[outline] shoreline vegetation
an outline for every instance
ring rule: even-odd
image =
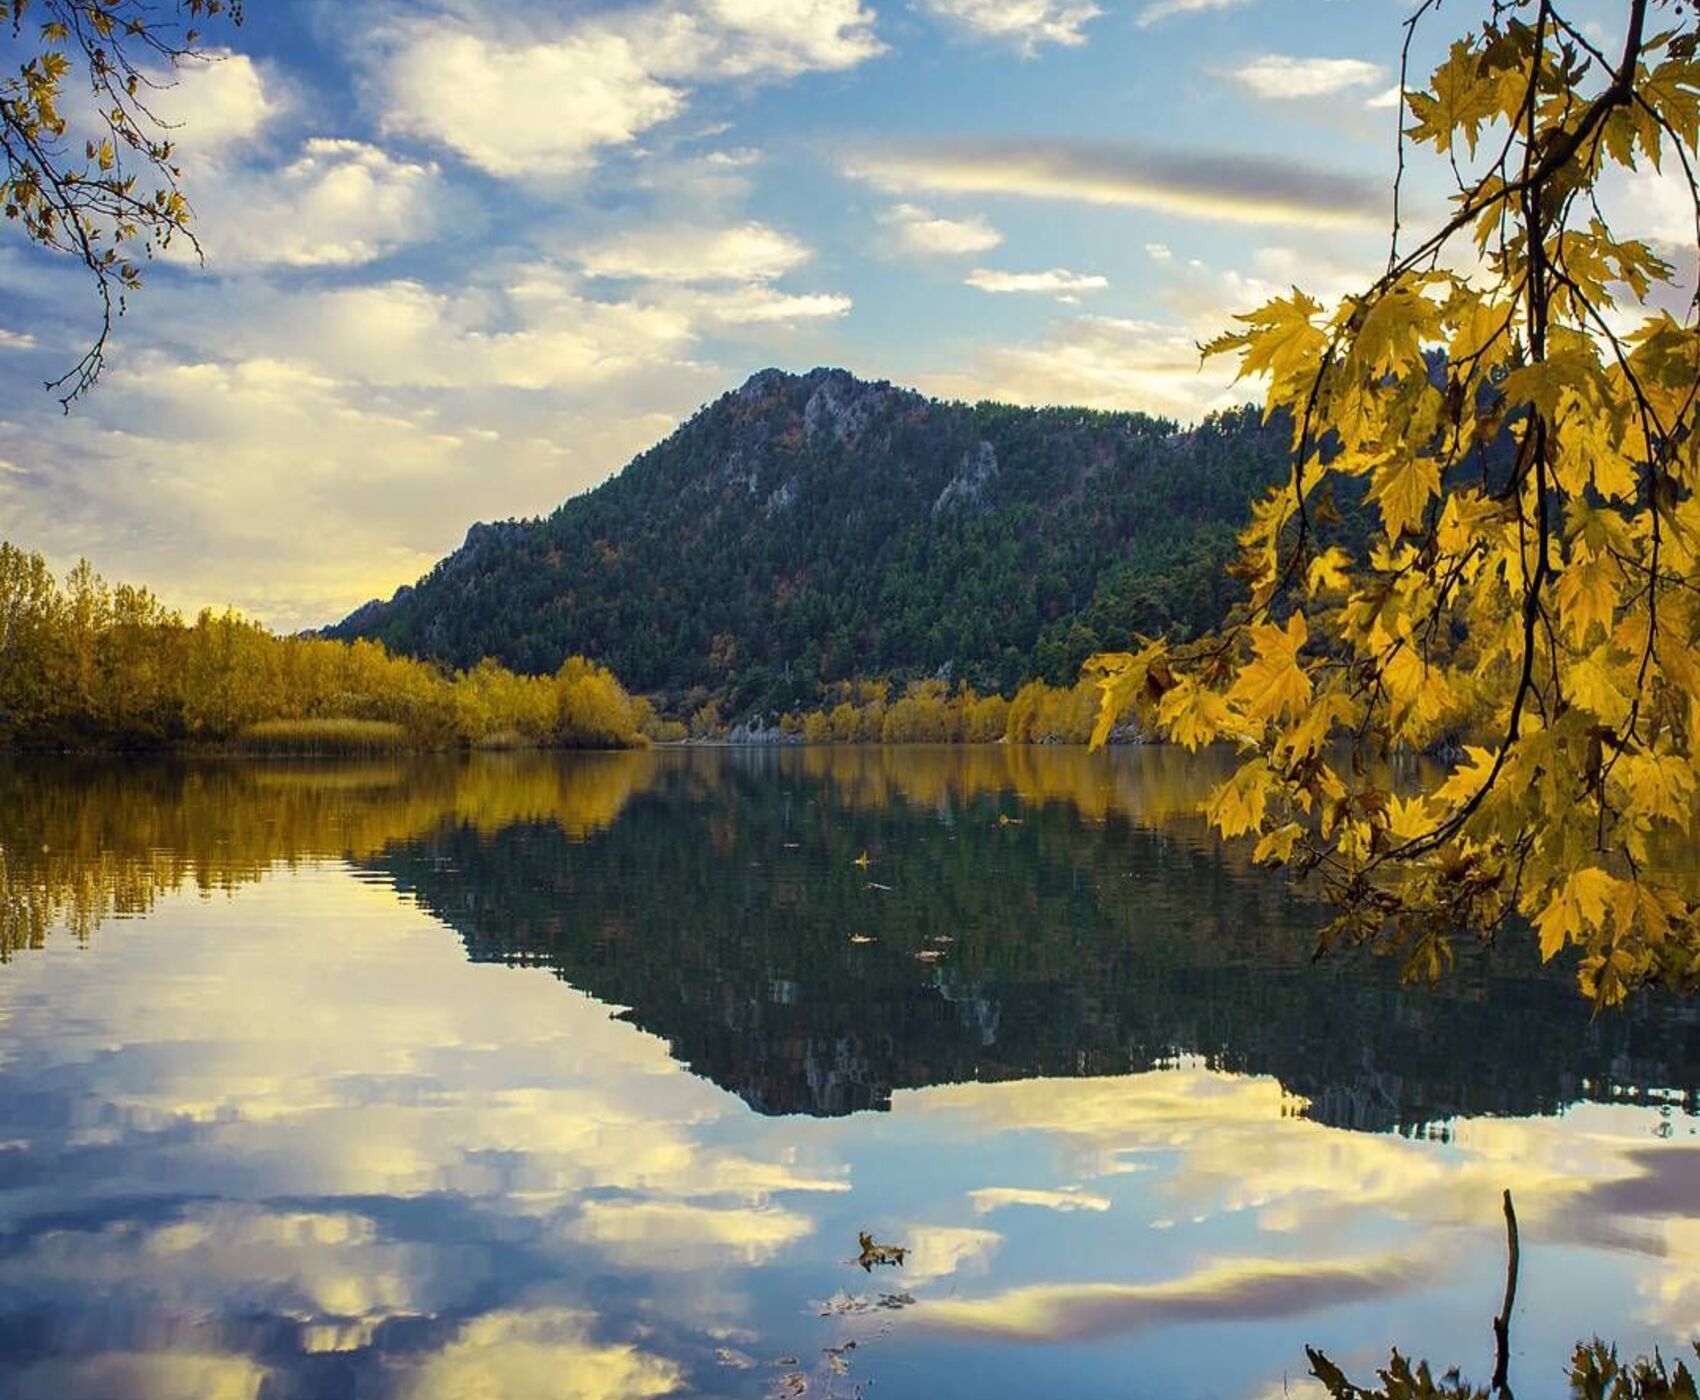
[[[0,542],[0,748],[31,750],[118,750],[183,749],[218,753],[337,754],[487,747],[635,748],[645,746],[659,726],[650,704],[627,693],[610,671],[582,658],[569,658],[553,676],[521,676],[489,662],[455,673],[391,653],[379,643],[278,635],[233,611],[202,611],[191,624],[143,588],[108,584],[84,561],[58,582],[41,557]]]
[[[628,749],[673,742],[856,744],[1087,744],[1098,716],[1101,690],[1091,678],[1066,688],[1031,680],[1008,699],[936,678],[896,687],[886,680],[847,681],[824,687],[818,709],[730,719],[716,697],[701,703],[687,719],[662,716],[649,699],[628,693],[611,670],[583,657],[570,657],[553,676],[521,675],[488,660],[462,672],[392,653],[381,642],[278,635],[233,611],[204,610],[190,623],[143,587],[107,583],[84,561],[58,581],[42,558],[0,541],[0,750],[62,752],[171,750],[210,755],[341,756],[439,750],[554,748]]]
[[[815,710],[783,713],[772,726],[736,725],[725,733],[735,743],[878,744],[993,744],[1088,745],[1099,717],[1102,691],[1095,678],[1084,678],[1071,687],[1052,686],[1040,680],[1028,681],[1010,699],[998,694],[981,695],[969,686],[955,688],[942,678],[912,682],[898,690],[885,681],[843,682],[828,688],[824,704]],[[693,737],[710,737],[719,714],[704,718],[700,711],[690,724]],[[1111,742],[1141,741],[1143,737],[1132,724],[1122,723],[1112,731]]]

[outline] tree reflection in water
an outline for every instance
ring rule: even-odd
[[[815,1395],[885,1365],[980,1366],[998,1396],[1019,1393],[998,1360],[1045,1348],[1057,1367],[1213,1328],[1263,1333],[1251,1365],[1292,1362],[1306,1334],[1364,1374],[1363,1325],[1436,1343],[1411,1322],[1456,1275],[1460,1248],[1512,1183],[1542,1250],[1589,1249],[1602,1278],[1581,1315],[1628,1333],[1610,1288],[1654,1288],[1661,1331],[1684,1325],[1700,1153],[1646,1138],[1655,1112],[1574,1104],[1654,1101],[1691,1109],[1700,1059],[1693,1015],[1649,1001],[1593,1022],[1562,969],[1475,954],[1438,990],[1403,988],[1390,965],[1351,956],[1311,965],[1314,907],[1206,836],[1191,811],[1215,774],[1172,750],[1085,753],[996,748],[490,756],[357,765],[136,763],[0,767],[0,927],[14,982],[80,938],[121,957],[58,962],[54,1000],[14,1005],[5,1101],[9,1210],[38,1210],[8,1267],[16,1308],[0,1314],[0,1351],[105,1395],[150,1393],[137,1377],[173,1346],[173,1393],[195,1393],[196,1348],[226,1347],[232,1387],[267,1373],[279,1395],[340,1394],[324,1377],[406,1374],[431,1396],[517,1366],[594,1369],[622,1394],[747,1391],[783,1353],[700,1332],[649,1301],[702,1274],[737,1290],[826,1299],[827,1348],[787,1333]],[[859,1227],[917,1252],[874,1284],[832,1273]],[[174,899],[229,895],[265,917],[168,918]],[[47,1298],[89,1333],[32,1330]],[[502,965],[545,969],[589,995],[501,972]],[[1575,1334],[1548,1315],[1547,1352]],[[107,921],[158,910],[122,934]],[[1397,1130],[1418,1142],[1327,1127]]]
[[[170,892],[231,893],[274,868],[321,858],[344,860],[401,891],[458,931],[473,959],[546,967],[668,1041],[676,1057],[765,1113],[830,1115],[888,1106],[893,1091],[939,1083],[1132,1073],[1192,1058],[1216,1070],[1275,1075],[1307,1115],[1344,1127],[1426,1132],[1458,1115],[1548,1113],[1569,1103],[1676,1094],[1691,1109],[1700,1080],[1700,1017],[1648,1000],[1595,1021],[1573,995],[1569,968],[1540,969],[1528,955],[1471,953],[1439,989],[1402,987],[1392,966],[1357,955],[1310,961],[1320,909],[1206,834],[1195,810],[1221,764],[1163,747],[1106,754],[1014,746],[479,756],[368,764],[144,763],[0,766],[0,958],[40,946],[55,924],[86,941],[106,919],[144,913]],[[867,849],[879,863],[873,877],[855,861]]]

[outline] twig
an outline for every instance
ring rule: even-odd
[[[1501,1311],[1493,1322],[1496,1347],[1496,1361],[1491,1385],[1494,1392],[1508,1400],[1514,1400],[1508,1381],[1509,1353],[1509,1327],[1516,1296],[1520,1264],[1520,1251],[1518,1227],[1511,1192],[1507,1188],[1503,1194],[1503,1206],[1507,1232],[1508,1252],[1505,1289]]]

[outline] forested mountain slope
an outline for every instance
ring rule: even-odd
[[[1232,598],[1224,567],[1251,500],[1282,474],[1285,431],[1264,428],[1251,410],[1213,417],[1190,430],[1146,415],[945,402],[823,368],[800,376],[767,369],[713,403],[611,480],[538,520],[473,526],[463,547],[388,602],[367,604],[332,630],[333,635],[378,637],[396,649],[466,667],[489,655],[517,669],[547,672],[575,653],[609,664],[630,688],[682,698],[694,689],[721,694],[742,711],[811,701],[824,681],[950,673],[983,689],[1010,688],[1031,676],[1070,681],[1084,656],[1141,632],[1193,633],[1218,621]]]

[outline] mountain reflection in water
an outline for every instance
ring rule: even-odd
[[[0,1200],[0,1394],[37,1397],[761,1395],[800,1376],[818,1393],[1027,1395],[1037,1388],[1255,1398],[1302,1371],[1307,1340],[1361,1371],[1389,1346],[1466,1357],[1498,1298],[1500,1190],[1515,1190],[1526,1236],[1518,1349],[1554,1373],[1524,1375],[1519,1395],[1562,1392],[1557,1365],[1579,1334],[1668,1343],[1700,1324],[1700,1158],[1690,1141],[1700,1035],[1687,1011],[1650,1002],[1592,1021],[1563,969],[1472,953],[1439,991],[1402,989],[1391,966],[1359,957],[1309,962],[1318,909],[1207,836],[1192,814],[1212,767],[1167,749],[1102,754],[1005,748],[481,756],[354,766],[94,762],[0,767]],[[859,1230],[911,1246],[904,1268],[870,1280],[852,1263]],[[882,1287],[914,1303],[875,1307]]]

